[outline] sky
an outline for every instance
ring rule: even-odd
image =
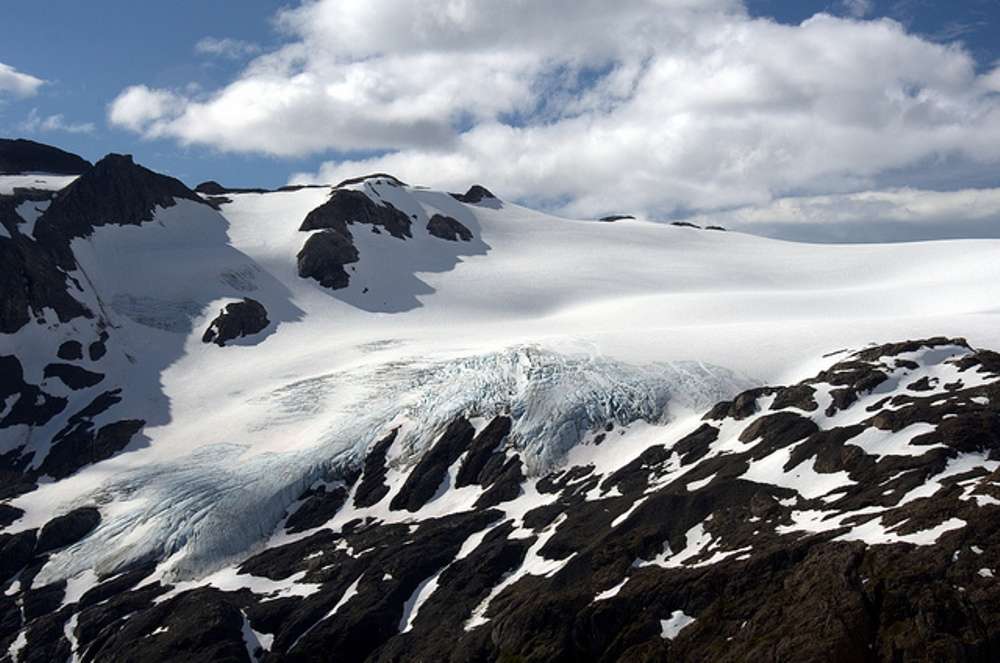
[[[4,8],[5,36],[0,45],[0,135],[49,142],[93,160],[110,151],[134,154],[138,162],[193,184],[210,178],[231,186],[278,186],[291,182],[328,182],[382,170],[413,183],[455,190],[479,181],[505,198],[573,217],[626,212],[654,219],[695,218],[794,239],[841,241],[854,229],[871,229],[870,236],[895,240],[1000,233],[1000,181],[1000,4],[992,0],[588,0],[356,0],[147,2],[51,0],[44,3],[8,3]]]

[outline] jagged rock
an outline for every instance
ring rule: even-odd
[[[465,194],[459,194],[453,193],[449,195],[461,202],[471,204],[478,204],[484,200],[491,199],[497,200],[496,196],[483,186],[476,184],[470,187]]]
[[[16,201],[0,196],[0,221],[8,230],[9,237],[0,236],[0,264],[4,265],[0,273],[0,326],[0,333],[14,333],[26,325],[33,316],[42,317],[44,309],[49,308],[55,312],[61,322],[66,322],[77,317],[92,317],[92,312],[71,296],[67,283],[67,278],[53,254],[39,242],[20,233],[15,229],[20,219],[15,213]]]
[[[432,448],[425,453],[409,475],[406,481],[390,503],[391,510],[402,510],[417,511],[435,494],[449,468],[459,457],[472,441],[475,431],[465,418],[457,418],[449,426]]]
[[[203,653],[223,660],[239,646],[244,662],[258,631],[271,641],[261,661],[338,659],[365,661],[424,660],[803,660],[992,660],[997,655],[1000,589],[993,574],[1000,566],[1000,371],[996,355],[967,348],[950,358],[926,344],[888,346],[851,354],[800,384],[752,389],[712,409],[713,415],[640,450],[621,447],[631,460],[608,470],[619,427],[600,445],[598,462],[582,461],[540,478],[524,476],[520,458],[527,440],[506,440],[517,415],[496,415],[477,436],[465,418],[458,418],[413,461],[406,446],[386,464],[396,431],[369,448],[360,480],[356,468],[335,485],[328,476],[310,490],[285,525],[293,532],[316,531],[266,546],[241,564],[234,575],[255,591],[202,588],[153,603],[167,589],[157,583],[137,587],[151,567],[106,579],[73,607],[59,608],[65,589],[56,581],[0,598],[0,652],[22,628],[41,653],[61,646],[62,626],[78,610],[75,635],[82,660],[199,660]],[[32,531],[22,543],[21,582],[39,573]],[[856,392],[843,417],[824,415],[836,389]],[[342,526],[322,527],[338,509],[375,507]],[[924,370],[949,376],[925,391],[906,389]],[[408,513],[388,514],[378,504],[389,497]],[[18,606],[26,604],[29,623],[21,625]],[[877,373],[885,376],[875,394],[869,391]],[[612,432],[598,422],[586,434]],[[355,501],[340,504],[353,484]],[[103,408],[110,395],[87,411]]]
[[[244,298],[242,301],[228,304],[222,309],[220,313],[210,324],[204,333],[202,339],[203,343],[214,343],[222,348],[228,341],[256,334],[265,329],[269,323],[266,310],[262,304],[252,298]]]
[[[439,238],[451,241],[470,241],[473,237],[472,232],[462,224],[454,218],[438,214],[434,214],[430,219],[427,225],[427,229],[430,234]]]
[[[37,531],[33,529],[13,534],[0,534],[0,583],[4,583],[20,571],[33,558],[36,545]]]
[[[616,214],[614,215],[609,215],[601,217],[598,220],[602,222],[612,222],[620,220],[635,219],[636,217],[632,215],[626,215]]]
[[[329,488],[322,486],[307,492],[303,497],[303,503],[286,519],[285,528],[291,533],[296,533],[319,527],[331,519],[340,509],[344,504],[348,495],[348,486],[340,485]]]
[[[324,229],[332,229],[338,231],[345,238],[351,238],[348,225],[358,223],[384,229],[396,238],[403,239],[412,237],[411,228],[411,218],[385,201],[379,205],[363,192],[354,190],[334,189],[328,201],[309,212],[298,230],[305,231]]]
[[[488,463],[492,458],[499,456],[501,463],[504,457],[499,451],[499,447],[511,430],[512,422],[511,418],[507,416],[497,416],[484,429],[477,434],[470,445],[466,456],[457,473],[455,483],[456,488],[477,484],[482,485],[488,485],[489,481],[485,471]]]
[[[670,225],[681,227],[693,228],[698,229],[702,229],[702,227],[690,222],[674,221]]]
[[[23,372],[20,360],[14,355],[0,356],[0,399],[16,398],[0,421],[0,429],[18,425],[38,426],[47,422],[53,417],[62,412],[68,403],[67,399],[50,395],[36,385],[31,385],[24,381]]]
[[[132,439],[145,425],[144,420],[124,420],[104,425],[95,434],[89,421],[77,426],[58,436],[55,442],[39,468],[41,473],[60,479],[69,476],[81,467],[108,459],[126,447]]]
[[[741,420],[750,416],[758,410],[758,399],[775,393],[776,389],[772,387],[758,387],[741,393],[731,401],[722,401],[716,404],[703,418],[707,420],[720,420],[726,418]]]
[[[75,543],[83,538],[93,530],[101,521],[99,509],[92,507],[81,507],[52,519],[42,528],[37,541],[36,554],[40,554]]]
[[[25,620],[30,622],[35,621],[32,625],[32,630],[40,628],[39,618],[47,616],[58,610],[63,601],[67,584],[65,580],[38,587],[33,586],[24,595],[22,599],[22,608]]]
[[[385,483],[385,477],[387,472],[386,463],[386,456],[389,449],[395,440],[398,430],[394,429],[371,448],[365,458],[361,479],[354,496],[354,504],[359,507],[369,507],[377,503],[388,494],[389,488]]]
[[[520,458],[515,457],[509,459],[504,465],[499,474],[489,485],[488,490],[475,502],[475,508],[483,510],[515,499],[522,493],[521,486],[525,479]]]
[[[151,220],[157,207],[172,207],[180,198],[204,204],[203,199],[178,180],[147,169],[135,163],[130,155],[109,154],[60,192],[35,224],[34,237],[49,250],[63,269],[70,270],[75,269],[75,259],[69,246],[71,239],[91,236],[96,227],[107,225],[138,225]]]
[[[311,278],[319,282],[324,287],[335,289],[345,288],[349,283],[349,275],[343,266],[359,261],[359,254],[351,239],[338,230],[327,230],[310,235],[297,256],[298,275],[303,278]]]
[[[243,635],[244,618],[240,609],[241,602],[216,589],[203,588],[181,594],[150,609],[139,612],[123,623],[117,631],[109,634],[95,645],[92,655],[95,660],[165,663],[183,660],[192,663],[245,663],[250,660]]]
[[[51,146],[24,139],[0,139],[0,174],[41,173],[72,175],[82,174],[91,167],[91,163],[76,155]]]

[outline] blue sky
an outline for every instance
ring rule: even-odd
[[[50,82],[33,97],[0,104],[0,132],[5,136],[21,136],[55,144],[93,160],[110,151],[133,153],[140,162],[195,183],[214,176],[243,185],[283,185],[290,170],[314,168],[321,158],[285,160],[255,155],[222,154],[209,148],[183,148],[168,140],[146,142],[129,132],[107,126],[107,105],[125,87],[139,82],[158,87],[183,87],[195,82],[209,89],[222,85],[244,66],[247,58],[206,57],[195,52],[195,46],[202,37],[231,38],[257,44],[263,49],[277,45],[281,41],[270,19],[284,3],[267,0],[178,0],[162,2],[52,0],[32,3],[9,3],[4,9],[4,38],[0,44],[0,61]],[[21,127],[34,108],[42,116],[62,113],[69,123],[93,123],[93,133],[27,132]]]
[[[195,46],[204,38],[240,40],[262,54],[296,41],[309,45],[308,28],[281,32],[273,17],[286,4],[267,0],[146,2],[53,0],[42,3],[8,3],[4,10],[5,35],[0,47],[0,63],[46,81],[33,96],[0,98],[0,135],[27,137],[61,146],[93,160],[110,151],[133,153],[140,162],[193,183],[212,178],[234,186],[279,186],[294,172],[334,176],[345,159],[350,169],[378,163],[382,156],[416,149],[436,155],[434,146],[420,145],[420,136],[436,136],[432,122],[413,121],[413,131],[403,128],[396,142],[329,140],[316,151],[298,149],[284,155],[280,146],[219,142],[203,137],[190,141],[176,129],[155,138],[148,129],[130,129],[108,122],[108,106],[124,89],[138,85],[194,97],[211,95],[238,79],[255,52],[235,57],[198,53]],[[975,61],[979,73],[988,72],[1000,58],[1000,5],[993,0],[938,2],[931,0],[749,0],[746,7],[751,16],[770,18],[782,24],[797,25],[819,12],[868,20],[884,16],[900,21],[907,32],[931,42],[962,42]],[[519,128],[520,123],[546,123],[554,105],[556,120],[577,119],[563,109],[564,99],[576,103],[593,81],[584,77],[558,90],[541,89],[529,105],[511,102],[510,106],[483,111],[481,99],[443,111],[458,142],[469,129]],[[935,153],[885,166],[867,180],[867,185],[912,185],[931,188],[998,185],[995,175],[984,175],[983,163],[958,153]],[[814,182],[768,184],[771,194],[818,193]],[[676,209],[699,209],[705,206],[694,192],[679,202]],[[523,200],[546,200],[545,191],[520,190],[510,185]],[[64,127],[91,127],[86,131],[65,131],[43,121],[58,114]],[[572,190],[552,193],[551,200],[579,200],[585,196]],[[839,176],[832,189],[858,188],[861,184]],[[600,61],[593,70],[603,75],[610,68]],[[536,80],[550,81],[552,70]],[[340,130],[354,136],[350,126]],[[742,204],[738,199],[721,206]],[[373,41],[383,33],[372,31]],[[942,162],[949,173],[940,173]]]

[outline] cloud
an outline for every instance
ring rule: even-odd
[[[9,94],[20,98],[32,96],[36,94],[39,87],[46,83],[41,79],[21,72],[10,66],[0,62],[0,95]]]
[[[841,0],[840,6],[847,14],[856,18],[863,18],[871,14],[874,11],[873,0]]]
[[[42,117],[36,109],[32,109],[25,121],[18,126],[23,131],[29,133],[48,132],[57,131],[71,133],[92,133],[95,129],[95,125],[89,122],[77,123],[67,122],[63,114],[56,114]]]
[[[288,43],[254,59],[226,86],[193,94],[138,86],[125,90],[111,106],[110,122],[141,134],[232,151],[293,157],[332,152],[337,156],[315,172],[296,175],[294,181],[331,181],[371,170],[384,170],[417,183],[458,189],[478,180],[510,198],[584,217],[627,209],[658,215],[768,203],[776,197],[876,189],[884,174],[926,164],[929,173],[942,158],[989,168],[1000,163],[1000,99],[995,93],[997,73],[980,75],[970,54],[958,46],[932,42],[887,19],[859,20],[819,14],[797,26],[751,17],[737,0],[593,0],[495,3],[489,0],[312,0],[276,18]]]
[[[255,55],[260,52],[260,46],[246,41],[230,38],[224,38],[204,37],[195,44],[195,52],[204,55],[218,56],[230,59],[240,59]]]
[[[116,126],[146,134],[150,137],[155,137],[165,130],[165,124],[173,117],[180,113],[186,103],[184,99],[169,91],[151,89],[143,85],[135,85],[127,88],[109,105],[108,114],[110,122]]]
[[[780,198],[761,206],[751,206],[728,211],[693,216],[685,220],[701,225],[720,225],[728,229],[784,239],[818,242],[876,242],[909,241],[955,238],[1000,238],[1000,188],[935,191],[903,188],[899,189],[832,195]]]

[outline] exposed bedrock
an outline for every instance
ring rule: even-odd
[[[332,289],[340,289],[348,286],[350,278],[345,266],[359,261],[359,253],[348,233],[333,228],[312,234],[307,240],[297,255],[297,265],[299,277],[315,279],[324,287]]]
[[[439,214],[435,214],[430,219],[427,225],[427,229],[430,234],[436,237],[450,241],[471,241],[473,237],[472,232],[457,220],[453,218]]]
[[[72,175],[81,174],[91,167],[91,163],[76,155],[52,146],[25,139],[0,139],[0,174],[41,173]]]
[[[214,343],[222,348],[227,342],[256,334],[264,330],[269,324],[266,308],[259,301],[249,298],[245,298],[241,301],[227,304],[210,324],[202,336],[202,342],[207,343]]]
[[[329,199],[323,204],[309,212],[298,230],[305,231],[324,229],[334,229],[349,238],[348,224],[362,224],[384,229],[396,238],[403,239],[411,237],[411,219],[405,214],[388,203],[376,203],[364,192],[345,189],[337,189],[332,192]]]

